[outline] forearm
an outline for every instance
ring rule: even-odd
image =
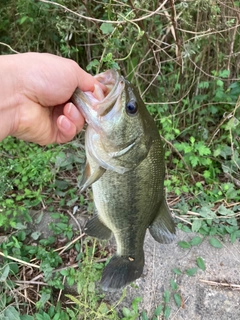
[[[10,55],[4,55],[0,57],[0,141],[6,137],[14,132],[15,128],[14,129],[16,113],[17,106],[21,97],[18,92],[18,79],[16,69],[17,69],[16,60]]]

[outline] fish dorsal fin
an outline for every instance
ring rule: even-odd
[[[176,235],[175,225],[173,220],[168,206],[165,199],[161,202],[161,203],[157,214],[151,225],[149,226],[149,230],[151,234],[156,241],[160,243],[166,243],[164,244],[170,243],[175,239]]]
[[[91,171],[90,166],[88,162],[86,162],[86,163],[81,180],[79,186],[80,186],[80,190],[81,192],[85,191],[88,187],[98,180],[104,173],[107,170],[99,166],[91,175]]]
[[[111,236],[111,230],[101,222],[97,214],[93,216],[93,218],[88,221],[84,229],[87,235],[98,238],[99,239],[109,239]]]

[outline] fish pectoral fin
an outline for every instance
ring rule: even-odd
[[[175,225],[173,220],[168,206],[165,199],[164,199],[161,204],[160,206],[157,214],[151,225],[149,226],[149,230],[152,236],[157,242],[162,243],[166,243],[164,244],[170,243],[174,240],[176,236],[176,232]]]
[[[91,174],[90,166],[88,162],[87,161],[79,186],[80,184],[80,192],[82,192],[84,191],[95,182],[103,175],[106,170],[100,166]]]
[[[86,223],[85,229],[84,229],[87,235],[98,238],[99,239],[106,239],[106,240],[110,238],[112,233],[110,229],[101,222],[97,214],[95,216]]]

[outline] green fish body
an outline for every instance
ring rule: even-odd
[[[109,92],[104,96],[97,94],[98,98],[90,93],[83,93],[77,88],[71,99],[84,115],[88,124],[86,135],[86,149],[87,161],[82,181],[82,191],[91,185],[97,214],[86,224],[85,231],[88,235],[102,239],[108,239],[113,234],[116,240],[117,251],[104,270],[101,282],[103,290],[113,291],[118,290],[141,276],[144,265],[144,256],[143,245],[147,227],[156,241],[163,243],[171,243],[175,237],[175,227],[164,196],[164,180],[165,170],[163,146],[156,125],[135,88],[114,70],[109,70],[95,77],[108,87]]]

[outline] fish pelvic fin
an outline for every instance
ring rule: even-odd
[[[87,235],[98,238],[99,239],[106,240],[110,238],[112,233],[110,229],[101,222],[97,214],[95,215],[94,215],[92,219],[91,219],[86,223],[85,228],[84,230]]]
[[[160,206],[157,214],[151,225],[149,226],[149,230],[152,236],[157,242],[166,244],[170,243],[175,240],[176,236],[176,231],[174,222],[172,218],[170,210],[167,204],[165,199],[164,199],[161,204]]]
[[[103,175],[106,170],[100,166],[91,174],[90,171],[90,166],[88,162],[87,162],[85,166],[81,180],[79,185],[80,187],[80,192],[82,192],[84,191],[95,182]]]
[[[116,255],[112,257],[110,261],[104,269],[101,281],[102,290],[106,291],[113,292],[118,290],[122,288],[140,277],[143,271],[144,263],[144,253],[140,257],[135,259],[131,257],[119,256]]]

